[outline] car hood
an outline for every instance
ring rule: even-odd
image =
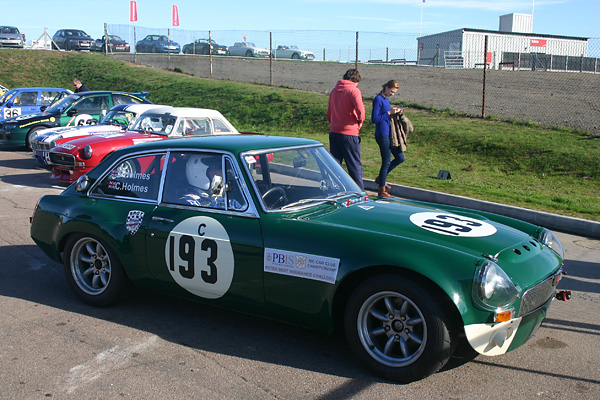
[[[487,255],[513,262],[514,250],[524,246],[534,247],[534,241],[537,250],[541,250],[541,244],[532,238],[538,227],[515,220],[515,226],[510,226],[505,223],[513,220],[498,216],[489,215],[470,210],[459,210],[442,206],[396,199],[385,200],[371,199],[369,201],[356,203],[344,207],[340,207],[330,212],[309,214],[308,218],[314,222],[341,227],[351,232],[362,231],[377,235],[382,242],[388,238],[405,238],[411,241],[425,242],[480,257]],[[533,251],[528,254],[532,256],[538,253]],[[527,232],[522,228],[527,228]]]
[[[57,152],[74,153],[88,145],[93,146],[103,146],[111,142],[121,145],[126,144],[133,144],[162,139],[166,138],[166,136],[153,134],[149,134],[134,132],[112,132],[108,133],[102,133],[88,136],[67,141],[64,145],[57,146],[52,151]]]

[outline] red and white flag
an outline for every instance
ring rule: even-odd
[[[137,21],[137,5],[136,1],[130,1],[130,21],[133,22]]]
[[[172,26],[179,26],[179,20],[178,7],[175,5],[173,5],[172,8]]]

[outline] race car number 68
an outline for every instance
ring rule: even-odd
[[[234,259],[231,244],[225,228],[216,220],[212,218],[199,216],[186,219],[178,224],[169,234],[165,248],[165,260],[171,275],[179,286],[196,295],[207,298],[218,298],[224,295],[230,287],[233,278],[234,266]]]

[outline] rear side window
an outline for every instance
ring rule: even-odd
[[[122,198],[138,199],[156,201],[158,197],[158,190],[160,182],[164,160],[164,154],[153,154],[133,157],[123,160],[113,167],[111,170],[92,191],[92,194],[104,196],[112,196]]]
[[[128,104],[140,104],[144,103],[144,101],[135,97],[126,95],[118,94],[114,94],[112,95],[113,99],[113,106],[115,105]]]

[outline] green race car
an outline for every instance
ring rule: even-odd
[[[328,332],[344,332],[350,348],[365,365],[380,376],[404,383],[427,377],[445,365],[463,336],[473,349],[484,355],[499,355],[523,345],[535,332],[544,318],[562,274],[563,254],[561,244],[553,233],[539,226],[488,213],[399,199],[369,197],[359,188],[319,142],[305,139],[254,135],[238,135],[164,140],[130,146],[111,153],[100,164],[59,195],[43,196],[36,206],[31,225],[31,237],[48,256],[63,263],[67,278],[78,298],[93,306],[106,306],[124,297],[132,285]]]
[[[99,123],[113,106],[123,104],[153,104],[145,98],[149,94],[145,92],[132,93],[124,92],[102,91],[88,91],[79,93],[74,93],[55,101],[48,107],[43,107],[42,111],[29,114],[20,115],[0,121],[0,144],[15,146],[24,146],[31,149],[31,140],[36,136],[38,131],[49,128],[59,127],[93,125]]]

